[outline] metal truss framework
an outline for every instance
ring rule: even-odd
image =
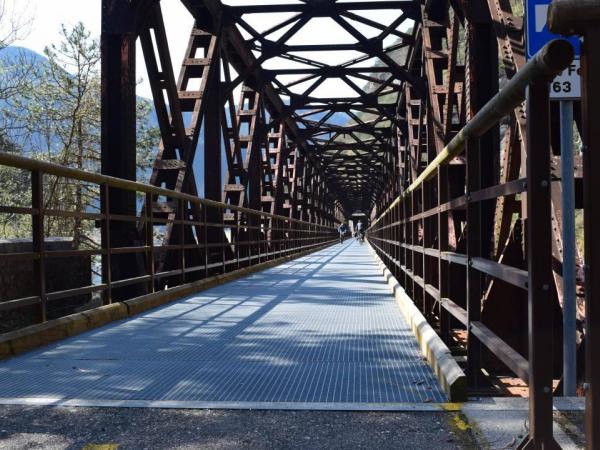
[[[409,83],[404,84],[404,97],[398,101],[398,116],[405,119],[404,127],[396,130],[401,190],[418,185],[399,206],[395,197],[381,196],[371,219],[380,221],[372,230],[371,240],[400,282],[430,321],[437,325],[443,338],[453,347],[466,336],[466,371],[471,392],[485,395],[490,382],[482,373],[498,376],[514,373],[529,385],[532,429],[525,448],[553,448],[550,392],[552,379],[561,379],[562,334],[562,250],[560,144],[556,131],[558,116],[556,104],[545,106],[541,97],[529,104],[530,111],[537,119],[526,120],[525,105],[519,104],[509,116],[476,139],[467,140],[465,153],[438,169],[437,177],[419,184],[423,173],[456,134],[499,90],[499,80],[509,80],[525,66],[523,17],[514,14],[509,0],[423,3],[421,26],[414,50],[417,56],[408,68],[426,79],[427,95],[419,95]],[[594,327],[590,322],[590,296],[584,306],[584,279],[578,276],[578,332],[582,343],[577,351],[579,387],[589,389],[592,369],[586,375],[582,369],[593,364],[593,359],[583,354]],[[533,204],[534,193],[528,192],[528,184],[543,174],[537,167],[543,159],[528,166],[528,148],[549,157],[551,177],[547,218],[542,203]],[[537,291],[531,281],[536,271],[542,274],[545,263],[552,278]],[[588,399],[588,436],[594,437],[593,418],[595,403]],[[585,184],[580,158],[575,167],[575,182],[579,189]],[[547,86],[531,86],[531,99],[547,90]],[[578,255],[577,273],[584,274],[583,258]],[[582,191],[577,192],[578,209],[584,206]],[[547,246],[541,236],[548,225]],[[582,130],[581,117],[576,116],[577,126]],[[561,394],[560,382],[554,392]],[[542,139],[545,133],[549,134],[547,143]]]
[[[103,0],[103,173],[135,180],[135,40],[140,37],[163,138],[150,183],[194,196],[203,189],[203,197],[236,207],[207,219],[238,230],[229,240],[260,240],[264,230],[278,230],[272,223],[254,223],[243,207],[328,226],[358,210],[368,212],[372,220],[380,216],[443,150],[460,129],[499,91],[499,79],[510,79],[525,65],[523,18],[513,12],[511,0],[443,1],[391,0],[354,1],[312,0],[274,5],[231,6],[218,0],[181,0],[195,20],[178,79],[174,74],[159,0]],[[453,305],[463,309],[470,303],[471,320],[483,324],[517,351],[515,358],[528,356],[527,290],[500,277],[479,274],[468,283],[448,283],[449,279],[465,279],[471,268],[442,261],[441,252],[463,254],[505,265],[522,275],[528,269],[526,230],[529,221],[523,183],[528,174],[524,156],[528,143],[524,105],[517,106],[510,117],[483,135],[476,145],[485,152],[468,151],[440,169],[436,183],[426,183],[404,213],[411,220],[406,235],[393,237],[404,246],[402,283],[449,344],[464,327],[450,312]],[[560,350],[562,290],[562,260],[559,152],[558,136],[551,134],[553,178],[551,193],[553,280],[548,308],[556,312],[550,338]],[[207,220],[194,205],[156,197],[147,206],[154,216],[166,222],[163,245],[197,240],[204,230],[190,226],[171,229],[176,217]],[[506,372],[505,361],[483,351],[476,338],[467,345],[467,371],[471,388],[482,390],[481,369],[500,376]],[[345,32],[349,42],[309,44],[298,42],[295,36],[313,20]],[[136,208],[135,198],[107,194],[114,214],[128,214]],[[483,202],[459,201],[472,192],[499,189],[499,185],[512,187]],[[110,237],[116,242],[129,243],[136,231],[115,224]],[[369,18],[365,12],[388,9],[394,16],[386,26]],[[334,79],[352,92],[346,97],[332,96],[329,90]],[[200,147],[204,164],[202,177],[192,171]],[[213,227],[209,241],[222,242],[229,238]],[[353,55],[342,63],[329,63],[334,53]],[[200,256],[215,263],[227,256],[208,252]],[[585,315],[582,297],[578,316],[582,338]],[[269,26],[259,29],[250,18],[259,14]],[[132,265],[124,258],[114,270],[128,271]],[[453,201],[457,203],[435,214],[426,212]],[[176,263],[160,259],[161,269]],[[238,231],[248,225],[250,237]],[[576,183],[582,184],[580,163]],[[278,241],[286,236],[269,236]],[[233,96],[241,88],[239,100]]]
[[[133,40],[140,38],[163,137],[151,180],[152,184],[183,192],[196,193],[197,187],[192,167],[202,129],[204,141],[204,197],[236,205],[285,213],[289,216],[319,223],[332,223],[355,210],[370,211],[383,192],[392,197],[398,194],[397,187],[390,192],[385,182],[397,174],[392,125],[400,125],[395,110],[398,94],[406,80],[420,92],[426,87],[421,78],[407,71],[405,61],[411,52],[417,29],[412,24],[420,18],[420,6],[412,1],[373,1],[348,4],[331,1],[278,5],[229,6],[217,1],[182,1],[196,20],[178,79],[174,75],[159,1],[141,0],[128,3],[105,0],[104,5],[104,38],[106,74],[127,71],[132,74]],[[131,144],[120,134],[131,127],[125,114],[115,114],[107,101],[105,127],[113,139],[107,138],[105,172],[132,178],[131,160],[116,167],[110,153],[131,154]],[[294,36],[311,21],[325,18],[346,35],[348,43],[306,45],[294,42]],[[385,26],[375,22],[362,13],[383,9],[394,11],[395,19]],[[333,97],[326,91],[332,80],[341,81],[352,94],[345,98]],[[153,205],[155,213],[171,219],[176,215],[176,206],[166,200]],[[129,54],[118,62],[118,70],[109,69],[111,50],[120,53],[126,42]],[[249,24],[248,16],[264,15],[269,27],[260,31]],[[326,62],[332,52],[353,55],[348,61],[333,65]],[[132,80],[123,74],[115,83],[128,83],[121,95],[132,97]],[[221,152],[227,163],[225,183],[221,179]],[[232,92],[242,85],[241,100],[236,103]],[[132,103],[115,95],[115,104]],[[166,229],[165,240],[178,238]],[[268,62],[280,62],[270,69]]]

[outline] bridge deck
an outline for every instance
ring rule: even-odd
[[[0,364],[0,403],[36,402],[42,399],[70,400],[70,404],[101,404],[105,402],[133,406],[175,404],[186,406],[186,402],[400,403],[445,401],[445,396],[431,370],[422,359],[417,345],[367,247],[351,241],[262,272],[200,293],[128,320],[121,321],[4,362]]]

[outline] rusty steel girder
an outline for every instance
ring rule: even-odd
[[[395,226],[386,225],[379,249],[407,292],[448,343],[459,345],[461,332],[468,336],[466,370],[473,393],[487,392],[485,372],[495,377],[511,373],[529,382],[539,397],[539,387],[525,370],[531,329],[527,313],[527,269],[531,262],[527,228],[535,221],[527,193],[527,176],[542,177],[527,164],[526,151],[534,144],[528,134],[524,103],[515,105],[509,114],[482,135],[465,139],[466,153],[456,153],[448,164],[429,174],[427,167],[441,155],[461,130],[505,84],[525,68],[523,18],[511,0],[442,1],[400,0],[339,2],[335,0],[305,0],[299,3],[235,5],[219,0],[180,0],[195,20],[179,77],[175,78],[158,0],[119,1],[103,0],[103,172],[123,178],[135,178],[135,133],[131,112],[135,102],[135,38],[141,39],[162,137],[150,183],[184,193],[203,196],[232,206],[220,212],[202,210],[196,203],[155,197],[146,206],[154,217],[165,222],[163,245],[198,244],[207,231],[198,226],[173,227],[175,217],[222,224],[222,232],[212,228],[207,242],[280,241],[290,238],[273,222],[256,223],[243,207],[329,226],[361,209],[374,221],[391,209]],[[562,262],[560,178],[554,177],[550,191],[552,284],[547,303],[554,314],[553,330],[545,337],[559,349],[562,296]],[[314,20],[343,31],[351,40],[343,43],[302,43],[295,37]],[[135,209],[135,199],[109,194],[112,214],[127,214]],[[204,186],[198,186],[192,169],[201,135],[203,140]],[[128,243],[134,233],[115,224],[109,235],[116,242]],[[206,247],[197,257],[215,265],[228,257]],[[116,277],[137,266],[124,257],[113,264]],[[366,12],[389,10],[390,21],[378,24]],[[335,80],[351,93],[338,97],[327,91]],[[179,263],[165,255],[158,259],[161,271]],[[489,352],[481,344],[497,336],[504,342]],[[545,114],[546,101],[539,91],[532,105]],[[328,55],[351,53],[344,62],[333,62]],[[557,148],[548,148],[550,164],[556,165]],[[577,184],[583,185],[581,168],[585,160],[576,169]],[[579,316],[582,337],[585,314],[582,306]],[[414,193],[409,187],[423,181],[421,189]],[[246,257],[262,250],[248,247]],[[262,236],[264,229],[275,230],[271,236]],[[549,361],[542,361],[547,379]],[[548,251],[535,242],[539,254]],[[259,15],[267,25],[256,26]],[[561,376],[558,365],[551,376]],[[406,198],[399,208],[398,197]]]

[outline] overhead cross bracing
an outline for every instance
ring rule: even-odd
[[[198,1],[184,0],[185,4],[197,20],[197,26],[222,26],[223,72],[225,91],[230,93],[241,84],[259,93],[268,129],[280,122],[284,123],[287,137],[314,166],[314,170],[326,180],[328,201],[337,202],[346,213],[356,210],[370,211],[386,186],[386,181],[394,171],[396,158],[393,154],[395,136],[391,125],[399,125],[396,109],[397,100],[403,82],[408,81],[421,91],[424,84],[420,78],[407,70],[407,64],[411,60],[417,27],[413,25],[420,20],[421,6],[415,1],[364,1],[360,2],[320,1],[287,2],[279,5],[268,2],[256,2],[252,5],[236,6],[239,2]],[[239,201],[239,194],[228,194],[227,189],[239,192],[242,176],[232,176],[241,169],[233,150],[233,169],[229,173],[225,196]],[[305,43],[307,35],[318,36],[319,43]],[[383,12],[376,21],[371,18],[374,12]]]

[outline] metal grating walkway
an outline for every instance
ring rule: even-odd
[[[136,401],[165,402],[216,402],[373,403],[407,403],[438,402],[447,400],[432,371],[422,359],[417,345],[367,247],[351,241],[242,279],[203,292],[128,320],[118,322],[21,356],[0,363],[0,404],[43,398],[82,404],[106,401],[132,406]]]

